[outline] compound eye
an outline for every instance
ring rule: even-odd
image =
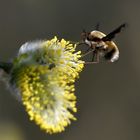
[[[90,32],[87,37],[87,40],[90,41],[95,41],[93,40],[94,38],[91,34],[90,36]]]

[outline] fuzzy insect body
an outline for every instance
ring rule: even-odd
[[[93,53],[92,63],[93,62],[98,63],[100,58],[104,58],[104,59],[109,61],[110,62],[114,62],[118,60],[119,58],[119,50],[116,44],[112,40],[115,36],[115,35],[121,31],[121,29],[125,27],[126,25],[127,24],[123,24],[121,25],[113,31],[107,35],[103,33],[100,31],[95,30],[88,33],[84,31],[82,34],[83,40],[85,44],[89,46],[89,47],[88,51]],[[90,48],[93,51],[89,51]]]

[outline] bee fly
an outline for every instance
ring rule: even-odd
[[[87,53],[84,54],[84,56],[92,52],[93,54],[92,61],[90,62],[86,62],[87,64],[98,63],[101,56],[102,59],[102,57],[109,61],[110,62],[114,62],[118,60],[119,56],[119,50],[116,44],[112,41],[115,37],[115,35],[121,31],[126,25],[127,24],[123,24],[121,25],[117,28],[108,34],[106,35],[103,33],[97,30],[91,31],[93,32],[89,32],[83,31],[84,32],[80,35],[82,35],[83,43],[89,46],[89,50],[88,48]]]

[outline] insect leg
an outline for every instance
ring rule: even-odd
[[[96,51],[94,52],[93,50],[92,55],[92,61],[93,63],[96,57]]]
[[[89,62],[85,62],[85,64],[95,64],[100,63],[96,61],[92,62],[93,61]]]
[[[93,54],[92,59],[93,60],[89,62],[85,62],[85,64],[95,64],[99,63],[99,55],[98,51],[93,51],[92,55]]]
[[[92,61],[93,62],[99,62],[99,54],[97,50],[93,52]]]

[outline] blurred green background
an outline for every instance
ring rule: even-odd
[[[10,60],[16,55],[19,48],[24,42],[37,39],[49,39],[56,35],[62,38],[75,41],[80,40],[80,34],[83,28],[87,29],[89,31],[93,30],[97,22],[101,23],[100,30],[106,33],[110,32],[113,29],[124,22],[128,22],[128,27],[115,38],[120,51],[120,58],[118,62],[112,64],[104,63],[93,65],[87,65],[82,73],[81,72],[80,78],[76,83],[76,94],[78,98],[78,112],[76,115],[79,121],[73,122],[62,134],[49,135],[40,130],[34,123],[29,121],[29,118],[25,111],[23,106],[13,97],[2,82],[0,84],[0,140],[78,140],[136,140],[140,140],[140,69],[140,14],[139,16],[140,11],[139,4],[140,6],[140,1],[136,0],[81,0],[11,0],[0,0],[0,61],[6,61]]]

